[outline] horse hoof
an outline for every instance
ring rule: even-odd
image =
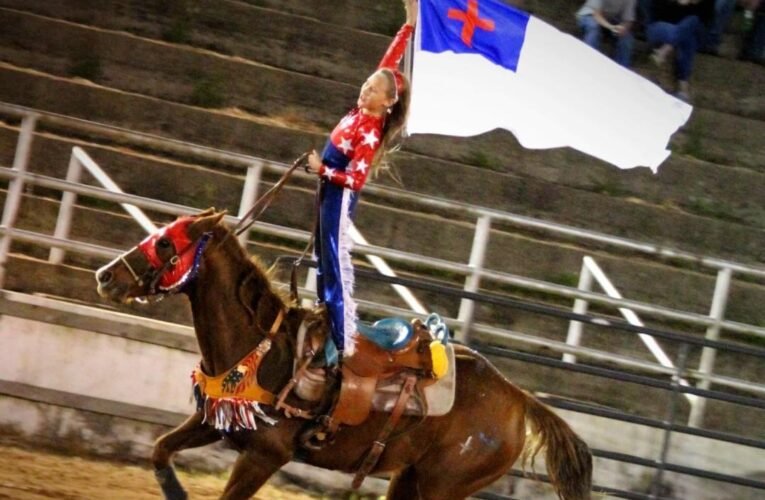
[[[162,490],[164,496],[166,500],[187,500],[188,496],[177,478],[174,470],[171,466],[166,468],[155,470],[155,476]]]

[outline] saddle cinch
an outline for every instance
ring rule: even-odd
[[[354,353],[350,356],[344,356],[341,365],[341,387],[332,409],[319,420],[322,425],[311,433],[311,438],[331,436],[343,425],[350,426],[360,425],[368,418],[372,410],[391,413],[389,419],[367,455],[354,480],[354,487],[358,487],[377,462],[384,449],[386,440],[402,415],[429,416],[441,416],[451,411],[454,401],[455,375],[453,347],[448,343],[448,329],[438,314],[432,314],[423,322],[418,319],[408,322],[400,318],[387,318],[370,325],[359,322]],[[320,399],[325,377],[316,370],[305,369],[295,375],[295,394],[306,399]],[[316,447],[322,444],[304,442],[307,446]]]

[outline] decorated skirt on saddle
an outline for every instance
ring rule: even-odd
[[[342,386],[334,408],[338,424],[357,425],[365,420],[371,410],[391,412],[403,388],[405,373],[414,376],[418,382],[415,397],[406,402],[405,415],[443,415],[450,410],[454,400],[454,364],[452,347],[448,344],[449,331],[442,319],[433,313],[424,322],[416,319],[409,322],[400,318],[385,318],[373,324],[359,323],[359,334],[356,340],[356,352],[342,360]],[[256,430],[258,421],[273,424],[274,420],[265,414],[261,406],[272,406],[285,411],[284,401],[291,391],[306,401],[319,401],[328,388],[323,369],[307,369],[310,359],[315,357],[320,349],[305,348],[304,369],[297,369],[292,381],[278,396],[262,388],[258,382],[258,368],[271,346],[271,339],[265,339],[259,346],[229,370],[217,376],[206,375],[200,365],[192,374],[194,394],[198,409],[204,411],[205,421],[223,431]],[[329,344],[332,340],[322,335],[321,340]],[[312,344],[309,337],[305,345]]]

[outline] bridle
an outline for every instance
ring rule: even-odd
[[[142,288],[145,284],[149,283],[145,296],[135,298],[136,302],[143,303],[155,303],[163,300],[166,295],[171,295],[181,291],[194,279],[199,259],[213,233],[206,232],[191,241],[183,248],[159,266],[154,267],[139,245],[122,254],[116,259],[127,269],[137,286]],[[239,236],[253,225],[271,204],[276,196],[281,190],[292,173],[300,166],[305,164],[309,153],[304,153],[293,162],[293,163],[274,186],[261,196],[228,233],[225,237],[215,244],[221,246],[231,234]],[[183,277],[183,283],[170,289],[162,289],[159,284],[163,276],[180,262],[183,255],[195,248],[196,255],[190,271],[191,275]],[[143,254],[149,268],[140,275],[126,257],[138,250]]]
[[[183,281],[184,282],[164,290],[159,284],[164,274],[179,264],[183,255],[193,250],[198,254],[188,272],[195,275],[198,264],[198,260],[212,234],[211,232],[205,232],[187,244],[159,266],[155,268],[137,245],[116,258],[127,270],[136,285],[141,288],[148,284],[145,296],[134,298],[136,302],[144,304],[160,302],[166,296],[181,292],[192,280],[194,276],[184,276]],[[141,252],[147,267],[146,271],[138,272],[135,263],[131,264],[129,256],[135,252]]]

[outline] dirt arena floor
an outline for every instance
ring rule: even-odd
[[[102,499],[117,500],[154,500],[162,498],[151,469],[94,458],[85,458],[32,449],[25,445],[14,443],[0,443],[0,499],[29,500],[55,499],[60,500]],[[218,499],[227,479],[221,475],[179,472],[179,477],[193,500]],[[254,498],[260,500],[315,500],[323,497],[316,494],[307,493],[292,485],[279,485],[271,480]]]

